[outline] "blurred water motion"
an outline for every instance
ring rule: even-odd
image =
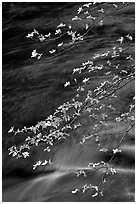
[[[130,172],[126,169],[120,170],[116,169],[118,173],[115,178],[112,177],[104,189],[104,196],[100,198],[100,197],[92,199],[90,190],[87,191],[85,195],[81,192],[79,192],[76,194],[72,194],[71,191],[77,188],[79,188],[86,183],[90,185],[90,181],[94,182],[97,178],[95,172],[90,173],[90,174],[87,178],[83,178],[81,175],[78,179],[74,173],[75,172],[56,172],[46,176],[42,175],[36,178],[30,180],[15,184],[14,187],[10,187],[4,190],[3,195],[3,201],[18,202],[45,202],[45,201],[50,202],[50,201],[55,202],[81,202],[81,201],[85,202],[96,201],[100,202],[101,201],[106,202],[108,201],[113,202],[113,201],[117,202],[121,201],[123,202],[130,201],[134,201],[134,190],[132,187],[134,180],[134,172]],[[122,192],[121,190],[122,187]]]
[[[79,188],[86,184],[91,184],[96,185],[103,172],[88,167],[89,162],[93,162],[108,161],[109,157],[99,150],[93,137],[88,143],[81,145],[80,143],[82,136],[88,132],[91,132],[94,121],[91,122],[86,116],[81,117],[84,122],[83,129],[75,132],[71,131],[71,137],[56,145],[53,149],[52,162],[54,163],[50,166],[44,166],[33,171],[32,166],[36,161],[47,159],[47,154],[43,153],[44,145],[32,148],[31,155],[28,159],[16,159],[9,157],[7,149],[12,145],[17,144],[22,144],[28,134],[13,136],[7,133],[10,127],[14,126],[17,129],[26,126],[36,125],[38,121],[44,120],[48,116],[53,113],[55,109],[65,102],[70,101],[76,94],[76,81],[74,81],[72,74],[72,70],[88,60],[92,60],[98,64],[102,64],[106,67],[106,62],[110,58],[95,58],[96,53],[101,54],[117,46],[122,47],[121,43],[116,40],[122,36],[126,36],[129,32],[133,38],[132,42],[124,41],[123,48],[129,47],[123,56],[115,60],[115,64],[120,63],[120,70],[133,64],[135,60],[127,61],[125,58],[130,55],[134,56],[135,29],[134,26],[135,6],[133,2],[126,5],[120,2],[115,5],[108,3],[94,4],[92,14],[99,17],[102,13],[97,11],[102,8],[110,14],[104,18],[104,24],[101,26],[93,21],[76,21],[72,22],[72,18],[77,15],[77,9],[82,6],[82,2],[54,3],[5,3],[3,5],[3,113],[2,117],[3,123],[3,202],[10,202],[94,202],[134,202],[134,155],[135,145],[134,128],[129,132],[121,147],[122,153],[117,155],[111,165],[116,169],[117,173],[108,179],[107,184],[103,186],[103,197],[97,197],[93,198],[89,189],[84,195],[82,191],[72,194],[72,190]],[[67,51],[70,39],[67,35],[62,35],[61,42],[57,39],[48,43],[41,43],[36,40],[26,39],[27,34],[32,32],[34,28],[45,34],[51,33],[55,38],[56,26],[62,22],[69,25],[72,24],[77,31],[83,34],[85,31],[85,24],[88,23],[93,27],[85,36],[84,41]],[[108,148],[115,146],[121,135],[127,128],[128,123],[122,123],[118,124],[110,119],[107,124],[107,128],[103,128],[98,132],[101,142]],[[117,92],[118,96],[118,100],[115,99],[113,103],[117,111],[116,113],[121,113],[129,108],[129,104],[134,95],[134,80]],[[97,87],[101,81],[112,78],[101,72],[100,76],[96,73],[92,74],[92,80],[89,89]],[[57,44],[64,42],[64,49],[62,53],[52,58],[48,51],[55,47]],[[31,58],[31,52],[35,49],[44,54],[40,60]],[[75,172],[81,169],[85,170],[88,176],[80,175],[78,178]],[[89,76],[85,75],[77,75],[77,83],[81,83],[84,78]],[[63,88],[66,81],[72,81],[72,87]],[[116,6],[124,8],[114,13]],[[111,74],[117,74],[113,68]]]

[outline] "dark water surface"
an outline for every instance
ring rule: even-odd
[[[82,81],[85,77],[92,77],[91,84],[86,88],[91,90],[99,85],[102,80],[111,79],[114,73],[124,78],[124,73],[107,67],[108,72],[111,71],[111,75],[106,75],[103,71],[99,73],[97,72],[72,75],[73,69],[81,66],[81,63],[89,60],[94,61],[95,65],[103,64],[106,68],[110,56],[99,58],[94,58],[95,54],[101,54],[118,46],[124,49],[128,48],[121,56],[114,61],[114,64],[120,64],[120,70],[127,70],[128,74],[134,71],[129,67],[134,65],[134,53],[135,31],[134,23],[135,13],[134,3],[117,3],[118,8],[109,3],[94,4],[89,10],[98,19],[94,21],[90,20],[72,21],[72,18],[77,15],[77,9],[83,5],[79,2],[57,3],[3,3],[3,47],[3,91],[2,89],[3,105],[2,125],[3,127],[3,201],[13,202],[14,201],[24,201],[28,202],[33,201],[62,202],[105,202],[109,201],[122,202],[129,202],[134,201],[134,129],[130,130],[121,146],[122,152],[113,160],[112,165],[116,169],[118,173],[108,179],[107,184],[103,187],[104,196],[92,198],[90,189],[84,195],[81,191],[75,194],[70,193],[74,188],[79,188],[85,184],[95,183],[101,176],[101,171],[97,171],[87,169],[88,162],[97,162],[110,159],[103,153],[98,151],[95,141],[91,139],[89,143],[81,146],[79,142],[82,135],[92,131],[92,127],[94,122],[83,116],[84,126],[80,131],[72,132],[72,137],[68,140],[63,141],[53,149],[53,165],[49,168],[43,167],[33,172],[32,166],[36,161],[47,157],[46,153],[43,153],[44,145],[32,148],[30,157],[26,159],[16,159],[9,157],[7,149],[14,144],[21,144],[28,135],[28,133],[13,136],[7,132],[11,126],[21,129],[25,126],[29,127],[44,119],[51,114],[53,114],[55,109],[65,102],[70,101],[77,93],[76,88]],[[69,47],[70,37],[65,33],[61,38],[41,43],[36,39],[26,38],[27,34],[32,32],[34,28],[41,33],[46,34],[51,33],[52,38],[56,38],[55,31],[61,22],[68,25],[72,25],[73,29],[82,34],[86,33],[85,26],[86,22],[92,27],[84,37],[84,40],[77,44],[72,48]],[[117,123],[110,120],[106,129],[102,128],[98,133],[103,144],[110,148],[114,145],[119,138],[121,133],[127,130],[129,123]],[[116,116],[128,110],[129,106],[133,99],[134,93],[134,80],[130,80],[132,81],[118,91],[118,99],[113,101],[116,112],[110,115]],[[48,51],[55,47],[62,42],[64,43],[63,48],[59,48],[54,58]],[[78,179],[74,172],[79,169],[86,169],[88,177],[81,175]],[[31,57],[31,53],[34,49],[43,54],[40,60]],[[116,40],[123,36],[125,40],[121,44]],[[71,86],[64,87],[65,81],[71,81]],[[128,40],[125,36],[129,34],[133,37],[132,41]],[[99,18],[103,18],[103,24],[101,27],[98,22]],[[104,7],[106,18],[103,13],[97,11]],[[133,60],[127,60],[126,57],[131,55]],[[64,27],[63,34],[68,30]],[[84,18],[83,13],[80,18]],[[77,82],[73,79],[76,78]]]

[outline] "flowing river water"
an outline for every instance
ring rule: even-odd
[[[121,47],[126,50],[115,62],[120,64],[120,70],[128,70],[130,74],[134,71],[128,68],[134,64],[134,52],[135,30],[134,26],[135,10],[135,3],[121,3],[113,4],[108,3],[94,4],[89,9],[93,16],[97,16],[97,21],[86,19],[78,21],[72,21],[72,18],[77,15],[77,10],[84,4],[79,2],[57,3],[3,3],[3,91],[3,116],[2,114],[3,128],[3,201],[12,202],[16,201],[31,202],[109,202],[134,202],[134,179],[135,175],[134,166],[135,154],[134,156],[135,146],[134,142],[135,138],[134,127],[129,130],[120,147],[122,151],[116,155],[111,164],[118,173],[109,177],[106,184],[102,187],[104,196],[92,197],[89,189],[84,193],[80,191],[73,195],[72,190],[80,188],[86,184],[96,184],[102,175],[102,170],[96,171],[94,168],[88,167],[89,161],[94,163],[102,161],[107,162],[110,158],[104,152],[100,152],[93,136],[84,144],[79,143],[83,135],[93,131],[92,128],[96,121],[83,114],[79,122],[83,123],[82,129],[70,132],[71,137],[53,146],[52,165],[39,168],[34,171],[31,166],[37,161],[46,159],[47,155],[43,150],[45,145],[36,146],[32,148],[30,157],[23,159],[17,159],[13,158],[8,155],[8,148],[14,144],[18,145],[22,143],[29,133],[17,135],[7,134],[10,127],[14,126],[16,129],[36,125],[38,121],[44,120],[49,115],[54,113],[55,109],[65,102],[70,101],[76,94],[76,85],[81,83],[84,78],[90,75],[91,79],[91,83],[87,86],[87,90],[92,90],[105,80],[112,80],[113,74],[116,74],[114,69],[107,69],[112,72],[110,75],[103,71],[99,74],[90,72],[75,76],[77,81],[74,80],[73,69],[80,66],[84,62],[91,60],[97,65],[101,64],[107,67],[106,63],[109,57],[99,58],[94,55],[101,54],[113,49],[115,47]],[[102,126],[98,131],[98,135],[103,146],[109,149],[113,149],[121,138],[121,134],[125,133],[131,124],[129,121],[123,122],[116,122],[111,118],[127,111],[134,97],[134,79],[131,78],[130,82],[117,91],[118,98],[111,101],[115,111],[105,110],[105,114],[109,114],[110,118],[106,123],[106,127]],[[70,25],[83,35],[86,31],[85,26],[87,23],[92,29],[84,36],[84,40],[72,47],[69,46],[70,38],[65,34],[60,38],[55,37],[55,31],[61,22]],[[26,38],[27,34],[32,32],[34,28],[41,33],[46,34],[51,33],[52,38],[57,38],[49,43],[42,43],[35,39]],[[57,55],[53,56],[47,52],[56,47],[58,43],[64,43],[62,50],[58,50]],[[40,60],[31,57],[31,52],[35,49],[44,54]],[[76,173],[79,169],[86,171],[86,176],[81,175],[78,178]],[[64,87],[65,81],[71,81],[71,86]],[[124,36],[123,44],[117,41],[121,36]],[[103,18],[103,25],[99,25],[98,19]],[[130,41],[126,36],[129,34],[134,38]],[[108,99],[104,102],[111,107]],[[125,59],[131,55],[131,60]],[[124,77],[124,73],[120,72],[122,77]],[[101,12],[102,7],[105,12]],[[80,98],[85,98],[83,94]],[[80,17],[83,19],[83,13]]]

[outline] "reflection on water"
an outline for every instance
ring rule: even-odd
[[[125,60],[126,56],[132,55],[134,57],[134,4],[129,2],[128,6],[114,13],[114,7],[108,3],[96,4],[92,7],[92,15],[99,17],[104,14],[96,12],[103,7],[107,13],[111,14],[104,18],[104,24],[101,26],[92,21],[87,21],[93,28],[84,36],[84,41],[78,44],[71,49],[68,49],[69,39],[68,35],[64,34],[61,39],[51,40],[50,43],[40,43],[36,39],[32,40],[26,38],[26,35],[31,32],[35,28],[42,33],[46,34],[50,32],[54,38],[56,37],[54,33],[58,24],[62,22],[73,26],[73,28],[82,34],[85,32],[85,21],[75,22],[71,20],[76,14],[77,8],[83,4],[79,3],[67,2],[69,3],[3,3],[3,201],[22,201],[33,202],[37,201],[58,202],[90,202],[95,201],[102,202],[113,201],[118,202],[134,201],[134,152],[135,148],[134,143],[134,129],[128,132],[127,136],[124,142],[121,146],[122,153],[116,155],[111,165],[116,169],[117,173],[108,179],[107,184],[103,186],[104,196],[92,198],[90,190],[87,191],[85,195],[81,192],[72,195],[71,191],[77,188],[80,188],[87,183],[95,185],[102,175],[102,170],[96,171],[88,166],[89,162],[94,162],[107,161],[111,158],[102,152],[100,152],[94,138],[91,137],[88,143],[81,145],[80,142],[83,134],[91,133],[95,121],[87,118],[83,116],[84,125],[82,129],[75,132],[71,131],[71,137],[66,140],[62,141],[53,148],[52,163],[50,166],[40,168],[35,171],[32,170],[32,165],[38,160],[44,160],[49,156],[43,153],[44,145],[32,149],[30,158],[18,160],[9,157],[7,151],[8,147],[14,144],[21,144],[26,137],[26,133],[18,136],[11,136],[7,132],[11,126],[18,128],[29,127],[46,118],[49,114],[53,114],[54,110],[66,101],[70,101],[76,95],[76,82],[72,73],[73,68],[81,66],[81,63],[90,60],[94,61],[95,65],[102,64],[106,67],[107,71],[111,71],[111,76],[106,75],[102,72],[95,72],[91,74],[92,79],[91,84],[88,88],[92,90],[99,85],[101,81],[107,80],[112,78],[113,74],[119,74],[119,70],[115,70],[106,64],[109,57],[99,58],[95,58],[96,53],[100,54],[112,49],[114,46],[121,46],[124,48],[129,48],[122,56],[115,60],[115,64],[120,63],[121,70],[135,62]],[[98,133],[101,143],[110,150],[116,145],[121,137],[121,133],[125,132],[129,124],[127,123],[119,123],[109,120],[105,128],[101,128]],[[128,85],[117,92],[119,99],[113,101],[117,113],[122,113],[129,107],[130,101],[134,95],[134,81],[131,81]],[[64,45],[63,50],[59,50],[56,56],[52,58],[48,51],[56,46],[63,41]],[[44,53],[42,58],[38,60],[30,58],[33,49],[37,49],[40,52]],[[126,39],[122,45],[116,40],[122,36],[126,36],[129,32],[133,37],[132,43]],[[85,73],[82,75],[76,75],[77,83],[81,83],[84,78],[89,76]],[[81,175],[77,178],[76,171],[80,169],[87,171],[87,176]],[[71,87],[64,88],[65,81],[71,81]],[[110,110],[104,110],[111,116],[113,116]],[[124,6],[121,2],[118,6]],[[66,32],[64,27],[64,33]]]

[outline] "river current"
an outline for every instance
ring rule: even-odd
[[[2,22],[3,30],[2,36],[3,46],[2,44],[3,59],[2,78],[3,82],[2,89],[3,105],[2,109],[3,113],[2,117],[3,137],[3,201],[8,202],[112,202],[133,202],[135,187],[134,183],[135,173],[134,167],[135,159],[135,146],[134,142],[135,138],[134,127],[129,130],[120,147],[122,152],[117,154],[111,164],[117,173],[107,178],[107,182],[102,188],[103,196],[92,197],[89,188],[84,194],[81,190],[76,193],[72,193],[73,190],[80,189],[86,184],[91,184],[95,185],[102,176],[102,170],[97,171],[93,168],[88,167],[89,162],[96,163],[102,161],[106,162],[111,158],[106,154],[98,150],[97,144],[92,136],[84,145],[80,143],[82,136],[93,132],[92,128],[97,119],[92,119],[83,114],[81,118],[77,122],[83,123],[82,128],[75,131],[70,132],[71,137],[56,144],[52,151],[52,165],[47,167],[43,166],[34,171],[32,167],[35,162],[39,160],[43,160],[47,158],[46,152],[43,152],[44,144],[32,148],[30,157],[26,158],[15,159],[8,155],[8,148],[15,144],[19,146],[30,133],[14,135],[8,133],[9,128],[14,126],[16,130],[34,125],[43,120],[51,114],[62,104],[72,100],[77,93],[77,84],[81,84],[85,78],[91,77],[91,83],[87,85],[87,90],[93,90],[106,80],[112,81],[114,74],[119,74],[118,69],[110,68],[108,64],[109,56],[99,57],[96,54],[100,55],[109,51],[111,52],[118,48],[127,49],[122,55],[114,60],[114,65],[120,64],[120,70],[126,70],[129,74],[134,72],[129,67],[134,65],[135,19],[135,3],[98,3],[85,7],[83,3],[79,2],[45,3],[27,3],[3,3],[3,17]],[[104,109],[105,113],[111,117],[106,121],[106,127],[102,126],[98,131],[98,135],[102,144],[105,148],[112,149],[131,125],[130,121],[118,122],[114,121],[113,117],[123,113],[127,112],[134,96],[134,79],[131,78],[130,82],[117,91],[118,99],[112,99],[112,105],[115,109],[115,113],[111,110]],[[71,36],[67,35],[68,28],[65,27],[61,28],[64,34],[60,38],[55,35],[56,27],[61,23],[70,26],[79,33],[84,36],[84,40],[74,46],[69,44]],[[107,75],[105,71],[97,72],[92,72],[74,75],[73,69],[81,66],[82,62],[93,61],[95,65],[107,67]],[[35,36],[33,39],[25,37],[35,29],[45,35],[51,34],[51,38],[47,42],[40,42]],[[31,58],[31,52],[36,49],[39,53],[43,53],[40,59]],[[78,178],[76,172],[83,169],[86,173],[85,177],[82,173]],[[48,52],[57,48],[58,45],[57,53],[55,55]],[[87,11],[97,19],[88,18]],[[108,97],[105,102],[111,109]],[[83,20],[71,20],[77,16]],[[124,36],[123,43],[117,40]],[[124,72],[121,71],[119,76],[124,77]],[[71,82],[71,85],[63,86],[67,82]],[[81,7],[85,10],[78,14]],[[86,96],[82,93],[81,100]],[[87,24],[90,28],[88,32]],[[127,37],[129,34],[132,38]],[[102,18],[102,22],[98,21]],[[126,82],[127,78],[122,83]]]

